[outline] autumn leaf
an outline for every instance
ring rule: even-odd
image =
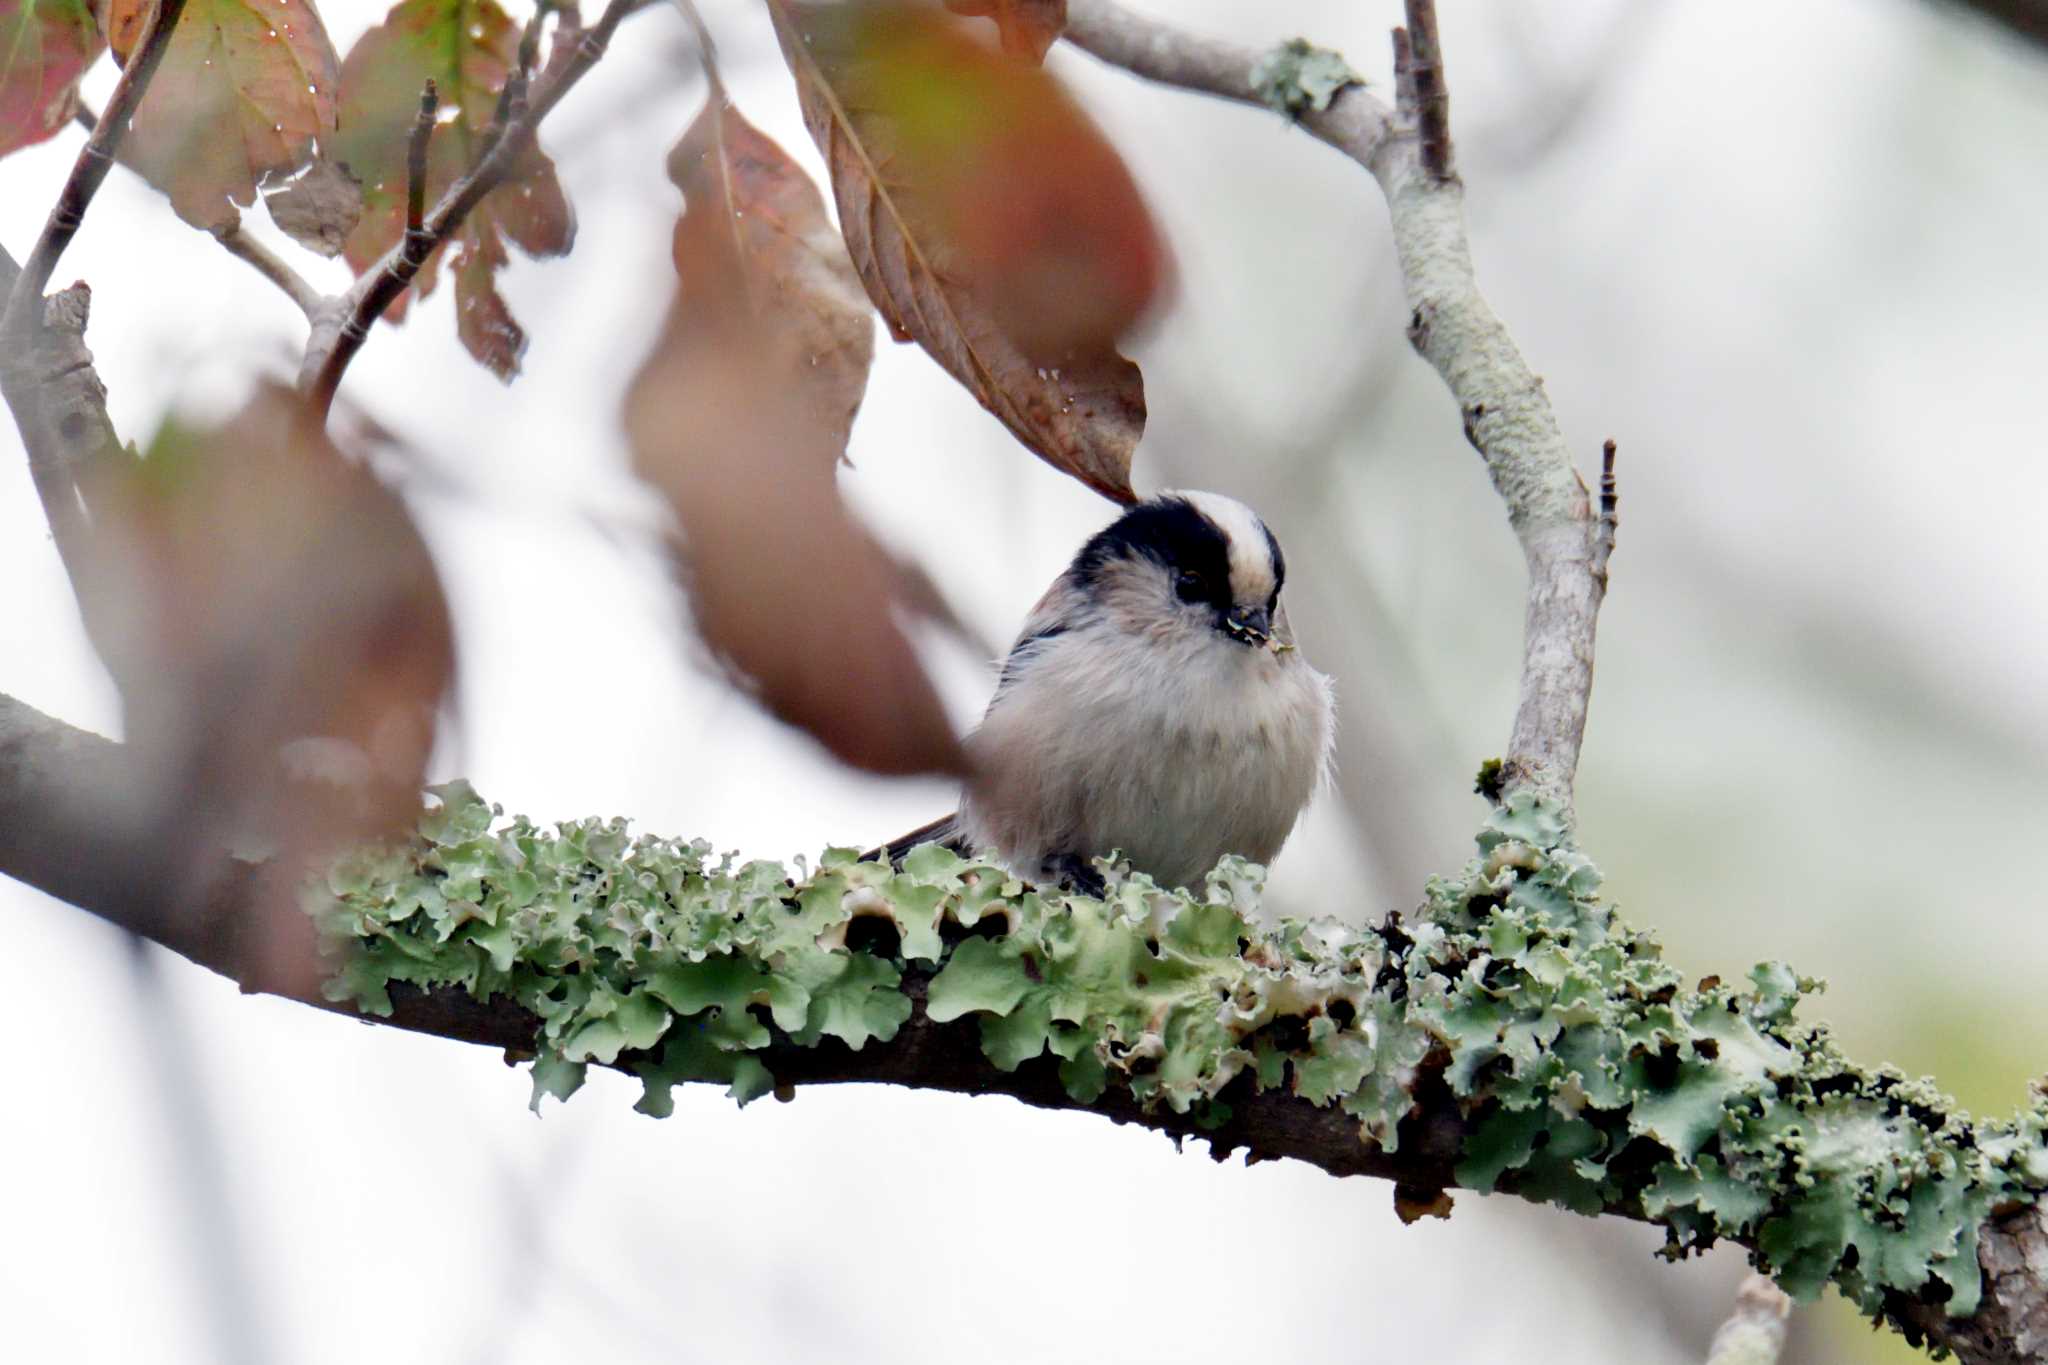
[[[1039,64],[1067,26],[1067,0],[945,0],[946,9],[961,15],[991,17],[997,25],[1002,49],[1013,56]]]
[[[333,153],[363,183],[363,213],[344,250],[345,258],[360,276],[400,242],[405,226],[407,144],[426,80],[436,82],[442,115],[429,140],[426,197],[429,208],[474,164],[517,56],[520,31],[495,0],[401,0],[378,26],[365,33],[345,59],[341,73],[341,129]],[[496,289],[496,273],[508,262],[507,241],[534,257],[565,255],[574,241],[575,219],[548,158],[531,145],[513,174],[471,211],[452,240],[458,333],[470,353],[504,380],[516,375],[527,338]],[[430,256],[409,290],[422,297],[432,293],[447,245]],[[386,314],[395,321],[402,317],[408,296],[402,296]]]
[[[938,699],[892,613],[893,566],[840,501],[834,479],[872,358],[872,314],[817,190],[779,146],[749,125],[715,86],[709,102],[670,157],[671,174],[686,197],[673,242],[680,286],[664,335],[628,393],[627,425],[638,469],[673,505],[683,535],[682,556],[698,629],[713,651],[772,714],[812,734],[842,760],[878,772],[960,771],[961,752]]]
[[[452,629],[433,563],[402,502],[360,464],[342,457],[288,392],[265,388],[242,413],[218,428],[167,423],[141,460],[105,472],[85,489],[95,519],[94,560],[79,584],[105,628],[98,641],[122,693],[129,748],[153,781],[134,795],[170,878],[204,877],[219,866],[223,847],[266,860],[284,908],[274,941],[253,941],[251,971],[272,978],[314,972],[306,941],[293,930],[295,887],[306,869],[345,846],[405,833],[415,821],[438,708],[451,685]]]
[[[82,0],[0,0],[0,156],[51,137],[75,111],[79,79],[104,46],[89,6]]]
[[[249,207],[260,187],[279,181],[310,161],[318,145],[336,129],[336,55],[317,13],[307,0],[188,0],[120,150],[120,158],[167,194],[180,217],[201,228],[225,227],[237,221],[237,206]],[[124,61],[153,0],[106,0],[104,24],[118,59]]]
[[[843,234],[865,286],[899,339],[915,339],[1038,456],[1117,501],[1133,501],[1128,469],[1146,416],[1141,375],[1115,346],[1158,294],[1167,271],[1164,247],[1125,167],[1101,134],[1045,72],[989,51],[963,34],[961,24],[929,10],[891,3],[809,6],[771,0],[771,14],[797,83],[807,123],[830,168]]]

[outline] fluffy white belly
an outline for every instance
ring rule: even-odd
[[[1219,640],[1195,640],[1186,648],[1104,649],[1077,636],[1053,640],[998,697],[967,746],[981,773],[962,806],[963,833],[1029,879],[1047,875],[1046,863],[1068,856],[1086,859],[1120,850],[1137,867],[1167,885],[1194,885],[1227,852],[1267,863],[1276,855],[1320,779],[1331,734],[1330,683],[1293,653],[1280,655]]]

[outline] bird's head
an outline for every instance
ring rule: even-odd
[[[1165,641],[1215,639],[1253,650],[1278,654],[1293,648],[1279,605],[1286,565],[1277,539],[1252,510],[1234,499],[1208,492],[1170,491],[1136,504],[1082,547],[1068,572],[1075,588],[1126,629]]]

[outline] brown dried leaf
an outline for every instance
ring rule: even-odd
[[[215,431],[167,425],[144,459],[89,487],[99,560],[82,587],[109,623],[102,649],[123,695],[130,748],[156,779],[143,815],[174,877],[200,876],[217,865],[223,845],[268,857],[288,897],[304,870],[343,846],[403,833],[414,824],[437,711],[451,683],[453,660],[450,621],[433,563],[401,500],[328,442],[290,393],[267,389],[239,416]],[[251,969],[259,978],[314,970],[287,925],[275,945],[259,937]]]
[[[424,83],[435,80],[441,116],[429,140],[426,202],[430,208],[476,160],[516,55],[521,31],[494,0],[402,0],[352,48],[341,69],[341,129],[333,151],[364,185],[364,211],[344,250],[358,276],[370,268],[403,236],[407,193],[406,152]],[[534,258],[566,254],[575,239],[575,219],[548,157],[530,145],[518,169],[471,211],[453,241],[458,333],[473,356],[505,380],[515,375],[527,340],[495,287],[496,272],[507,262],[506,239]],[[394,322],[402,319],[409,297],[432,293],[447,246],[428,258],[409,289],[385,314]],[[557,29],[557,49],[570,29]]]
[[[75,110],[79,79],[104,46],[90,8],[83,0],[0,0],[0,156],[50,137],[69,120]]]
[[[1141,375],[1114,345],[1157,295],[1167,271],[1164,249],[1123,162],[1085,116],[1044,71],[992,54],[963,34],[962,25],[932,11],[891,2],[818,6],[771,0],[771,12],[812,133],[831,170],[842,230],[862,280],[898,339],[915,339],[1035,453],[1114,500],[1133,501],[1128,469],[1146,417]]]
[[[716,92],[671,157],[671,173],[687,197],[674,244],[681,285],[665,334],[628,393],[627,424],[639,471],[671,500],[682,528],[689,590],[702,637],[773,714],[809,732],[845,762],[883,773],[961,770],[961,751],[929,681],[892,615],[892,566],[839,500],[833,476],[872,356],[872,318],[817,192],[793,161]]]
[[[303,246],[326,258],[338,256],[363,214],[363,187],[348,167],[323,156],[305,172],[278,189],[264,193],[269,214],[279,228]]]
[[[997,26],[1003,51],[1034,64],[1041,63],[1052,45],[1063,34],[1067,21],[1067,0],[945,0],[946,9],[961,15],[991,17]]]
[[[236,206],[252,205],[259,187],[273,183],[309,162],[319,141],[335,131],[337,58],[318,15],[308,0],[189,0],[120,150],[120,158],[169,195],[178,214],[199,228],[225,227],[237,220]],[[137,36],[152,0],[108,0],[102,18],[119,59]]]

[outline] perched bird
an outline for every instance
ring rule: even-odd
[[[1087,542],[1035,607],[1010,651],[984,718],[965,743],[974,771],[958,812],[894,841],[886,851],[897,860],[915,844],[936,841],[1001,862],[1027,880],[1101,889],[1089,860],[1116,852],[1166,886],[1196,886],[1223,855],[1235,853],[1262,863],[1275,857],[1324,774],[1333,737],[1332,684],[1297,651],[1280,600],[1286,569],[1279,543],[1254,512],[1233,499],[1205,492],[1169,492],[1137,504]]]

